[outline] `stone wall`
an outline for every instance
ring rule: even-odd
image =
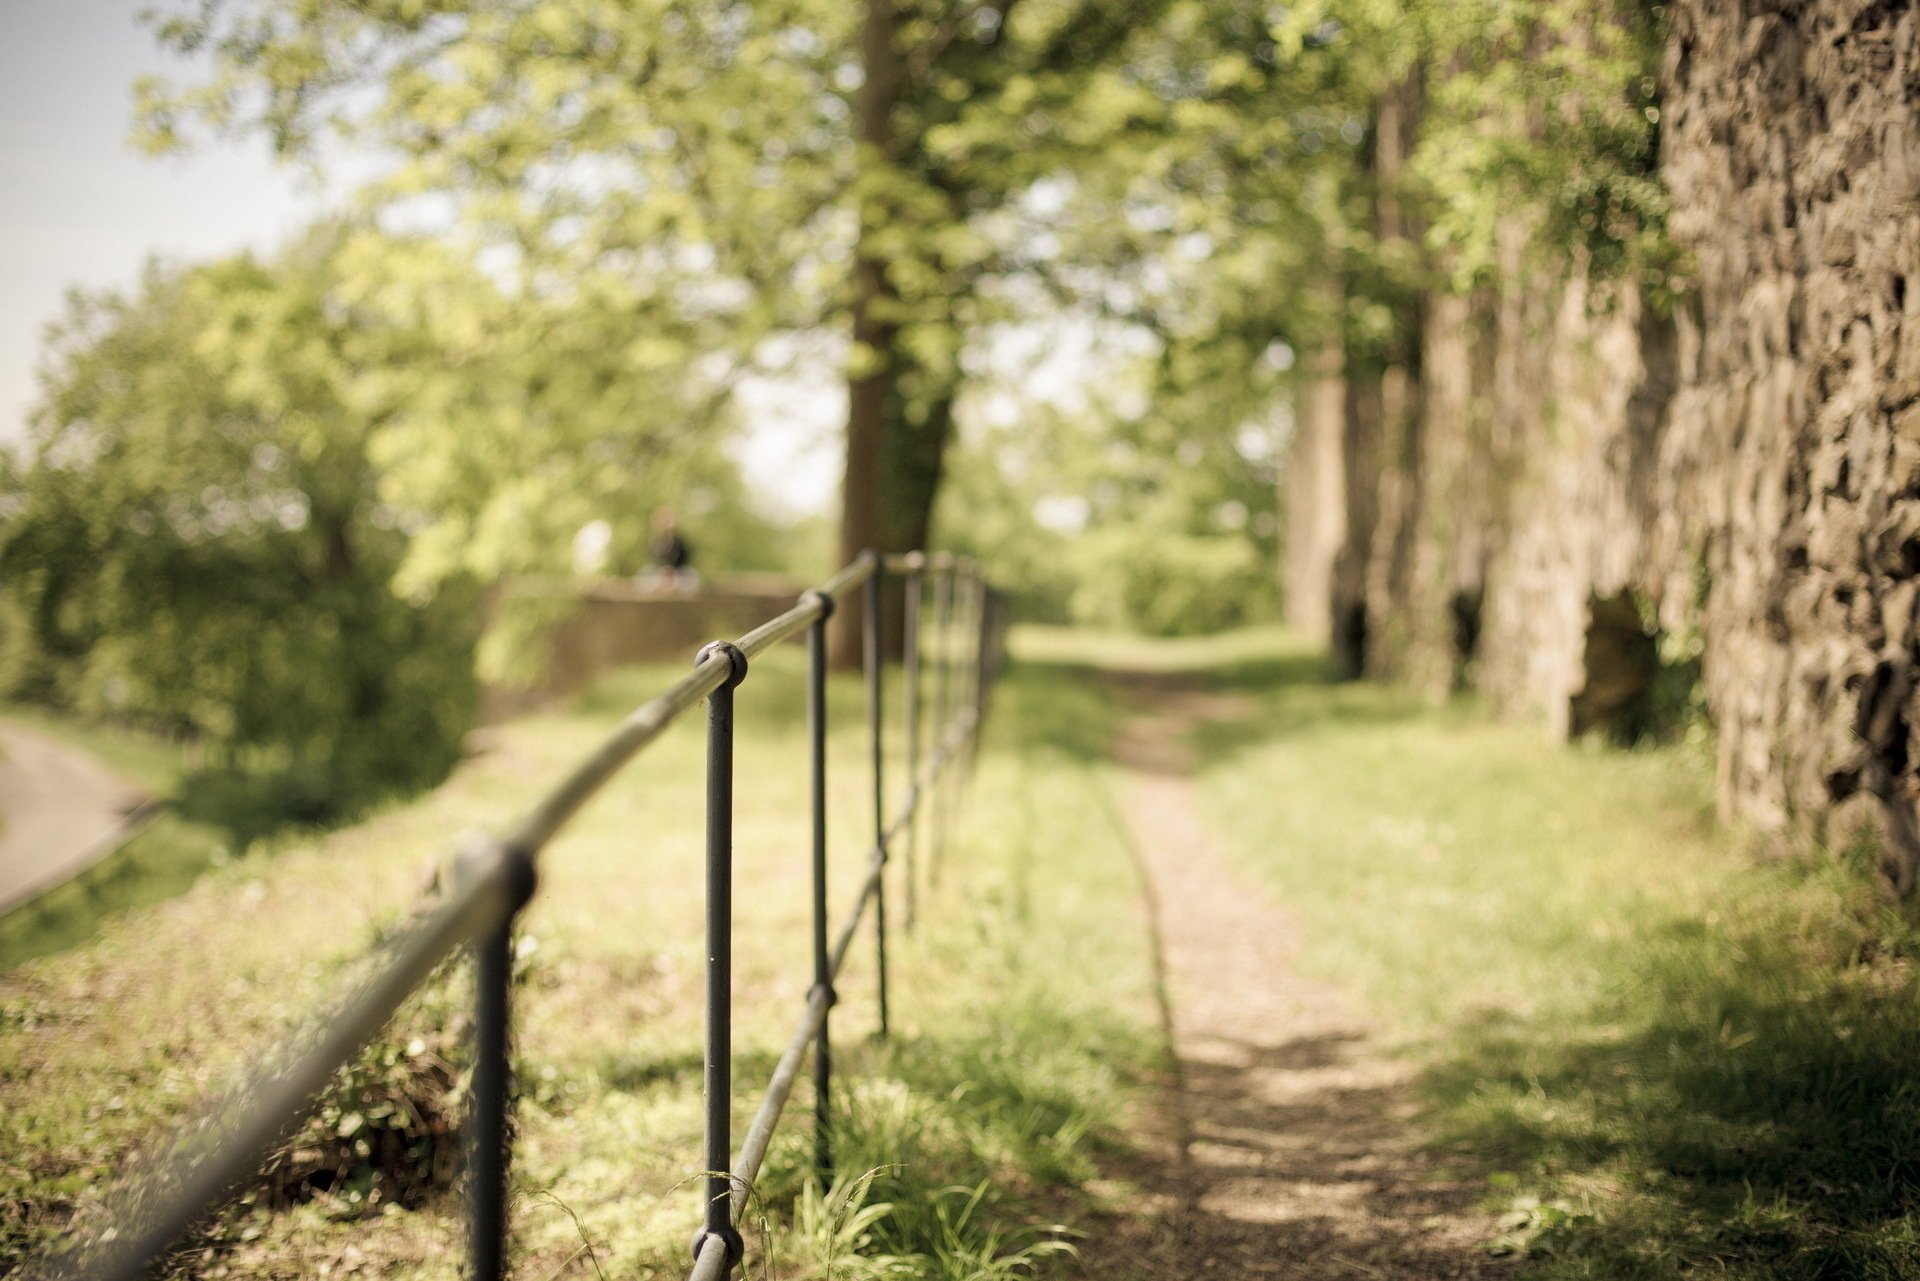
[[[1706,682],[1720,738],[1720,792],[1726,806],[1765,828],[1818,830],[1829,811],[1875,830],[1890,844],[1889,871],[1903,888],[1911,884],[1916,770],[1915,605],[1920,573],[1920,314],[1920,132],[1920,22],[1911,3],[1726,4],[1689,0],[1676,6],[1665,66],[1665,174],[1675,202],[1674,233],[1697,261],[1695,305],[1681,320],[1680,381],[1661,462],[1662,512],[1653,534],[1657,553],[1669,559],[1691,544],[1705,551]]]
[[[792,607],[802,587],[775,576],[753,576],[727,579],[689,591],[609,580],[580,585],[527,580],[506,584],[500,595],[546,606],[560,602],[559,620],[545,630],[539,680],[532,685],[492,684],[483,691],[481,720],[492,723],[577,693],[616,667],[645,663],[690,663],[701,645],[716,638],[734,638]],[[492,608],[512,605],[496,599]]]
[[[1487,297],[1433,297],[1423,309],[1411,436],[1395,439],[1392,382],[1348,377],[1344,511],[1349,526],[1331,595],[1335,641],[1356,630],[1362,655],[1347,664],[1437,691],[1453,679],[1462,610],[1477,607],[1470,677],[1502,707],[1567,733],[1583,689],[1597,604],[1617,626],[1623,596],[1646,601],[1669,631],[1698,635],[1708,704],[1717,736],[1722,813],[1762,831],[1839,843],[1871,837],[1895,887],[1911,888],[1920,842],[1920,316],[1920,22],[1913,4],[1820,0],[1798,5],[1679,0],[1663,67],[1663,173],[1673,198],[1672,234],[1693,261],[1692,288],[1671,317],[1643,303],[1631,281],[1589,288],[1577,263],[1554,277],[1527,269],[1525,225],[1504,229],[1502,284]]]

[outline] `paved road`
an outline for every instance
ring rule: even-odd
[[[106,851],[128,813],[146,799],[142,791],[87,753],[21,725],[0,721],[0,913],[77,873]]]

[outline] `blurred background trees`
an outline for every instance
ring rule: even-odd
[[[380,163],[351,210],[278,258],[155,269],[134,296],[81,299],[55,339],[30,449],[2,477],[6,692],[204,735],[225,756],[258,750],[341,773],[330,789],[437,775],[469,715],[476,600],[507,576],[572,572],[581,529],[599,526],[598,570],[640,569],[652,511],[670,504],[707,569],[817,570],[860,549],[946,544],[989,558],[1034,615],[1166,633],[1272,617],[1287,582],[1287,615],[1381,675],[1421,664],[1389,630],[1436,615],[1387,604],[1438,592],[1415,549],[1449,527],[1451,498],[1514,466],[1509,446],[1481,448],[1465,482],[1419,424],[1427,313],[1478,306],[1536,278],[1636,273],[1667,292],[1654,61],[1664,34],[1659,7],[1364,0],[1261,8],[1210,0],[913,2],[473,0],[178,0],[151,18],[160,41],[198,61],[194,83],[144,86],[140,136],[162,151],[212,133],[264,134],[290,162],[322,166],[347,147]],[[797,530],[747,493],[736,458],[752,385],[778,388],[825,359],[844,371],[847,423],[841,508]],[[403,722],[434,747],[397,764],[373,744]]]
[[[359,304],[338,283],[339,236],[325,230],[270,264],[244,257],[193,268],[151,270],[136,295],[76,297],[48,352],[45,401],[32,427],[29,456],[0,475],[0,568],[6,645],[0,679],[8,695],[143,725],[204,744],[209,778],[254,778],[281,816],[321,822],[385,793],[437,781],[452,764],[475,704],[473,592],[463,583],[403,595],[394,584],[408,548],[409,512],[382,501],[370,443],[394,411],[388,374],[416,339]]]

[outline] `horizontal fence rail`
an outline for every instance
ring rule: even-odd
[[[167,1159],[135,1175],[110,1204],[111,1222],[25,1269],[25,1275],[131,1281],[149,1274],[205,1216],[233,1197],[312,1107],[325,1084],[451,956],[467,947],[474,959],[473,1062],[466,1117],[469,1268],[477,1281],[506,1275],[513,1098],[510,1006],[514,920],[536,891],[538,858],[549,841],[632,759],[696,704],[707,703],[705,1136],[701,1225],[693,1241],[692,1281],[729,1277],[745,1252],[738,1226],[786,1105],[811,1052],[815,1098],[814,1169],[824,1188],[833,1178],[831,1014],[837,980],[865,922],[872,920],[880,1036],[888,1034],[887,873],[893,850],[903,850],[905,926],[912,929],[923,880],[937,877],[995,679],[1004,666],[1005,603],[972,561],[942,553],[868,554],[801,596],[794,607],[732,641],[714,641],[698,651],[691,672],[639,707],[501,836],[472,836],[458,849],[452,881],[382,948],[372,975],[354,993],[311,1023],[302,1042],[226,1100],[210,1133],[192,1135]],[[796,1025],[735,1153],[730,1128],[732,1092],[733,694],[760,654],[805,632],[813,982]],[[871,781],[872,837],[861,881],[836,929],[830,928],[827,864],[827,622],[858,590],[863,613],[862,652]],[[890,802],[885,771],[885,584],[891,578],[903,586],[902,690],[905,775]],[[928,866],[917,867],[921,827],[926,827]],[[931,705],[921,695],[931,668]]]

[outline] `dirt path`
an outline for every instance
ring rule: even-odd
[[[1165,1009],[1178,1066],[1161,1114],[1148,1120],[1147,1157],[1126,1175],[1149,1192],[1148,1203],[1088,1241],[1084,1256],[1090,1277],[1462,1278],[1499,1276],[1506,1269],[1483,1250],[1493,1228],[1471,1188],[1446,1182],[1417,1141],[1409,1067],[1373,1046],[1367,1027],[1335,991],[1293,972],[1296,932],[1286,912],[1216,853],[1195,792],[1188,734],[1201,720],[1233,714],[1231,702],[1168,682],[1127,679],[1117,687],[1144,709],[1120,736],[1114,755],[1126,774],[1117,798],[1146,881],[1160,952]]]
[[[85,752],[15,724],[0,723],[0,913],[83,870],[111,845],[131,813],[147,799],[141,791]]]

